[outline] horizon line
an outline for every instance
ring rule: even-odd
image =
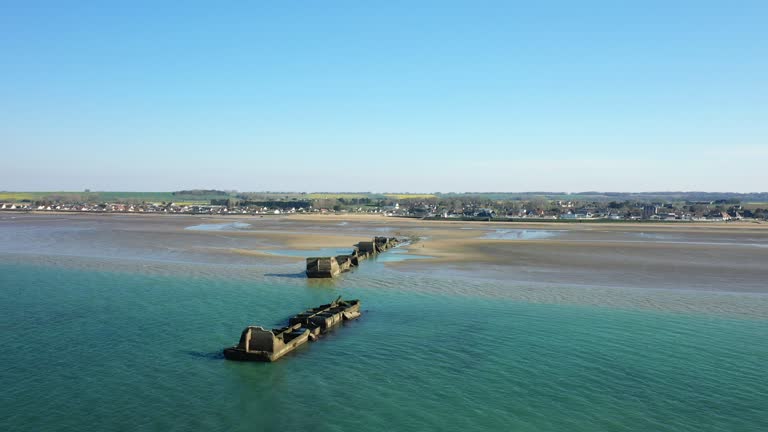
[[[565,191],[539,191],[535,190],[527,191],[454,191],[442,192],[438,191],[420,192],[387,191],[383,192],[367,191],[290,191],[268,190],[254,191],[230,189],[194,188],[190,189],[168,190],[52,190],[0,190],[0,193],[175,193],[185,191],[211,191],[233,193],[293,194],[369,194],[374,195],[378,194],[419,195],[476,194],[530,194],[553,195],[575,195],[598,194],[671,194],[678,193],[737,194],[766,194],[768,191],[750,191],[746,192],[730,191],[684,190],[614,191],[587,190],[571,192]]]

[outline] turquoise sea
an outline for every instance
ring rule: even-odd
[[[285,264],[272,274],[241,265],[218,264],[209,270],[203,265],[165,261],[59,257],[0,253],[0,431],[191,431],[281,431],[285,430],[350,431],[418,430],[458,431],[768,431],[768,318],[758,310],[744,316],[695,306],[720,301],[704,294],[669,294],[669,301],[680,305],[669,308],[610,301],[572,301],[554,294],[537,298],[508,293],[525,291],[502,281],[478,282],[443,274],[402,273],[374,260],[335,284],[307,281]],[[301,309],[331,300],[338,295],[362,299],[364,316],[273,364],[226,362],[220,349],[235,342],[245,324],[277,325]],[[723,295],[722,302],[764,303],[764,296],[731,298]]]

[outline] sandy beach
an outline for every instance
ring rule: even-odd
[[[403,272],[448,272],[474,278],[490,278],[508,281],[580,286],[618,286],[735,292],[767,292],[768,224],[742,222],[720,223],[528,223],[435,221],[367,215],[230,216],[226,217],[159,215],[0,214],[0,225],[44,228],[64,221],[79,229],[106,225],[118,244],[151,254],[176,254],[185,259],[246,264],[251,261],[283,263],[302,271],[303,257],[290,255],[289,251],[320,251],[326,248],[349,248],[359,241],[378,235],[395,236],[413,240],[403,248],[421,258],[386,263],[391,269]],[[96,255],[111,245],[94,243],[91,247]],[[48,244],[46,252],[55,252],[64,245]]]

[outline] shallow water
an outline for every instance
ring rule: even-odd
[[[251,224],[239,222],[234,222],[230,223],[226,223],[204,224],[195,225],[184,228],[188,230],[199,231],[237,231],[247,229],[251,227]]]
[[[411,260],[427,259],[432,257],[426,255],[414,254],[405,249],[401,248],[394,248],[389,250],[384,253],[378,255],[373,258],[375,261],[383,263],[392,262],[399,262]]]
[[[2,364],[6,366],[2,422],[19,430],[147,429],[162,430],[253,430],[253,422],[266,425],[266,429],[375,430],[407,428],[449,430],[590,430],[620,428],[628,430],[754,430],[766,420],[763,409],[768,388],[762,369],[767,352],[765,321],[576,306],[532,304],[503,300],[366,288],[301,287],[266,283],[255,284],[213,279],[158,276],[17,266],[0,268],[2,287]],[[275,325],[299,310],[341,294],[364,299],[364,317],[275,364],[230,363],[221,359],[220,348],[235,342],[243,325],[249,323]]]
[[[695,236],[678,233],[651,233],[639,232],[628,234],[634,237],[633,241],[648,242],[668,244],[703,245],[719,246],[752,247],[768,247],[768,238],[746,237],[740,238],[738,242],[733,241],[733,239],[702,235]]]
[[[0,244],[0,354],[1,378],[0,431],[66,430],[340,430],[689,431],[760,431],[768,424],[768,380],[763,369],[768,353],[768,295],[628,288],[617,278],[614,287],[544,285],[482,274],[471,268],[459,272],[445,267],[405,268],[380,258],[411,255],[395,248],[335,281],[309,281],[302,276],[301,261],[274,261],[250,257],[227,260],[207,249],[194,254],[181,247],[219,234],[185,233],[160,237],[181,251],[170,257],[146,253],[158,249],[150,234],[140,236],[130,227],[121,235],[111,226],[67,221],[46,227],[18,225],[0,233],[4,238],[26,239],[24,243]],[[221,359],[221,349],[236,342],[245,324],[277,325],[304,308],[329,301],[339,295],[363,300],[363,317],[274,364],[233,363]],[[66,245],[66,254],[45,253]],[[223,243],[247,240],[212,237]]]
[[[322,257],[342,255],[347,255],[353,253],[353,248],[322,248],[318,249],[307,250],[295,249],[271,249],[264,252],[275,255],[297,257]]]
[[[551,230],[542,230],[520,229],[497,229],[482,236],[481,238],[486,239],[513,240],[530,240],[552,238],[563,234],[563,231]]]

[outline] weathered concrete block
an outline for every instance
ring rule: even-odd
[[[309,278],[332,278],[337,276],[341,273],[341,269],[335,257],[311,257],[306,259],[306,273]]]

